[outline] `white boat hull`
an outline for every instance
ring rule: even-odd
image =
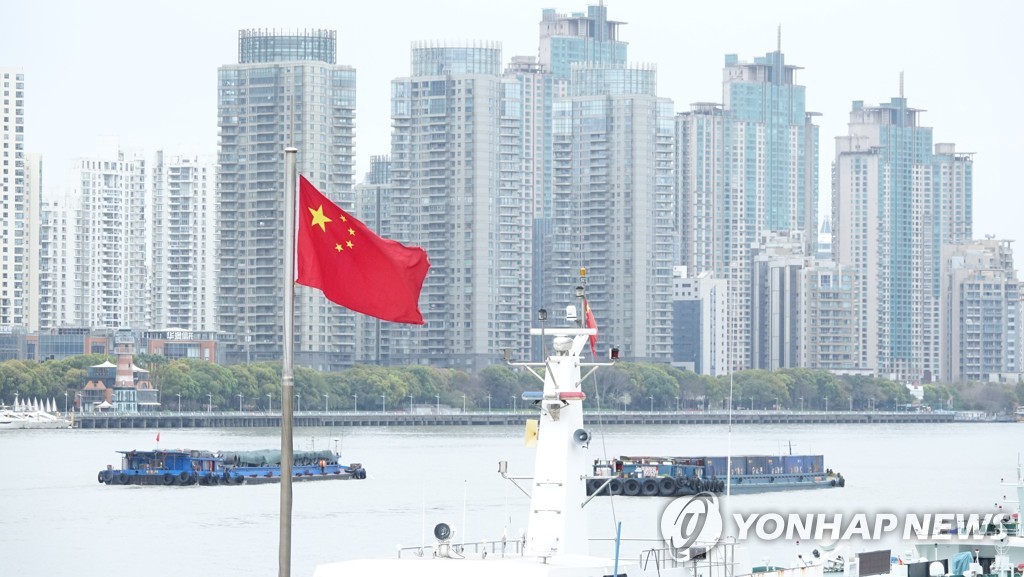
[[[43,412],[5,411],[0,416],[0,430],[45,429],[63,429],[70,428],[71,424],[68,419]]]

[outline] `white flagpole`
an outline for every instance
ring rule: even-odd
[[[285,277],[284,296],[283,351],[281,415],[281,470],[279,564],[279,577],[290,577],[291,547],[292,485],[293,443],[292,410],[294,385],[293,368],[294,298],[295,264],[295,243],[297,171],[296,166],[297,148],[287,146],[285,154],[284,245],[284,267]]]

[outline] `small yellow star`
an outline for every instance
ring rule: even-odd
[[[355,234],[355,232],[353,228],[349,228],[348,231],[348,233],[351,235],[349,236],[354,236]]]
[[[345,215],[341,215],[340,218],[341,221],[343,222],[347,222],[347,217]]]
[[[350,241],[346,241],[346,246],[351,249],[352,248],[354,248],[354,243],[353,243]]]
[[[344,247],[340,244],[336,244],[336,247],[335,247],[338,252],[340,252],[344,250]]]
[[[315,226],[319,225],[325,233],[325,223],[333,221],[327,217],[323,213],[323,209],[322,204],[318,209],[314,210],[311,208],[308,209],[313,217],[312,221],[311,226]]]

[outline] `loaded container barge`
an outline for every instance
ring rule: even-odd
[[[587,478],[587,495],[659,496],[668,497],[691,495],[701,492],[724,493],[728,481],[730,493],[735,494],[846,486],[842,475],[824,467],[823,455],[784,455],[780,456],[752,455],[731,457],[731,474],[729,474],[729,457],[671,457],[623,456],[616,459],[597,459],[593,466],[593,476]]]
[[[225,452],[171,449],[121,451],[121,467],[117,470],[111,464],[97,474],[98,482],[109,485],[236,485],[280,482],[282,469],[279,450]],[[346,465],[339,463],[339,455],[329,450],[317,451],[295,451],[291,472],[293,481],[365,479],[366,471],[359,462]]]

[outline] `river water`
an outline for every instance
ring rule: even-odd
[[[279,528],[279,485],[216,487],[123,487],[98,484],[95,474],[108,464],[119,465],[117,450],[155,448],[157,430],[69,430],[61,431],[4,431],[0,436],[0,575],[93,577],[134,574],[277,575]],[[397,547],[430,544],[433,525],[443,521],[456,528],[455,542],[518,537],[526,524],[527,500],[517,488],[497,474],[497,461],[507,459],[509,475],[529,476],[533,467],[533,451],[523,445],[523,429],[507,427],[295,429],[296,449],[339,447],[345,462],[362,462],[370,474],[365,481],[294,483],[292,575],[311,575],[316,564],[346,559],[395,556]],[[826,466],[845,474],[846,488],[734,496],[728,502],[735,509],[771,512],[808,511],[905,512],[990,511],[1008,490],[998,480],[1012,478],[1024,440],[1024,424],[809,425],[735,426],[730,436],[725,426],[633,426],[601,427],[590,424],[595,436],[589,448],[593,456],[641,455],[726,454],[731,445],[733,454],[824,453]],[[592,538],[612,538],[617,520],[623,522],[623,539],[656,538],[662,499],[597,498],[587,506]],[[235,430],[159,430],[162,448],[241,450],[280,447],[277,429]],[[774,548],[752,546],[753,556],[791,554]],[[606,554],[607,543],[595,547]]]

